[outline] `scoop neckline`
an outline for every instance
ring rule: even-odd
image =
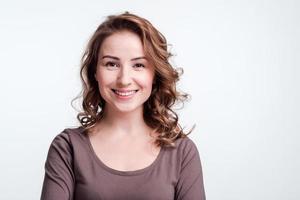
[[[103,169],[113,174],[124,176],[128,176],[139,175],[144,173],[150,170],[155,167],[160,160],[162,156],[164,151],[164,147],[162,145],[161,147],[158,154],[154,160],[151,164],[141,169],[128,171],[123,171],[112,168],[106,165],[97,155],[91,143],[91,141],[89,136],[87,133],[83,132],[83,136],[84,135],[86,139],[93,158]],[[83,131],[83,128],[82,129]]]

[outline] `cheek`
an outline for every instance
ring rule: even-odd
[[[137,82],[138,82],[140,86],[146,89],[151,89],[152,87],[153,80],[153,76],[151,75],[147,75],[149,74],[142,76],[141,76],[137,78]]]
[[[109,86],[112,81],[110,77],[110,76],[105,75],[105,73],[100,73],[98,72],[96,76],[96,77],[98,84],[99,91],[101,95],[101,96],[105,95],[107,86]]]
[[[98,71],[96,76],[97,82],[98,80],[99,87],[103,87],[103,86],[107,85],[112,82],[111,78],[110,77],[112,76],[108,75],[102,71]]]

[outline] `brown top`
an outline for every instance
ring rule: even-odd
[[[97,156],[93,149],[88,136],[84,132],[82,127],[66,129],[55,137],[50,146],[45,164],[45,173],[41,196],[41,200],[140,200],[205,200],[205,195],[200,157],[196,146],[192,140],[187,137],[175,140],[176,148],[166,147],[162,147],[154,162],[145,168],[133,171],[120,171],[106,166]]]

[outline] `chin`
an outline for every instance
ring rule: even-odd
[[[138,111],[138,110],[143,108],[142,106],[138,106],[122,105],[116,105],[115,108],[116,111],[123,113],[127,113],[134,112]]]

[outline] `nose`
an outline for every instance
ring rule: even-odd
[[[131,81],[131,77],[130,68],[125,66],[122,66],[120,70],[119,71],[117,82],[117,86],[120,87],[126,87],[130,85],[131,85],[132,79]]]

